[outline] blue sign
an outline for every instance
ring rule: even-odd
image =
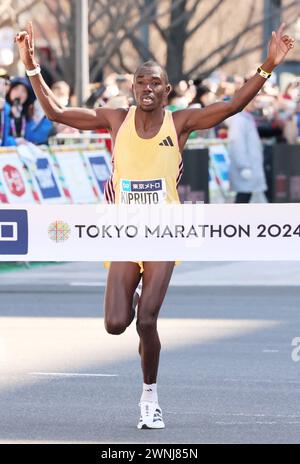
[[[91,156],[89,157],[88,158],[90,163],[95,177],[100,190],[103,195],[104,191],[105,185],[110,176],[110,170],[108,166],[104,156]]]
[[[28,218],[26,210],[0,210],[0,255],[24,255],[28,253]]]
[[[228,163],[223,153],[213,153],[212,156],[215,163],[215,166],[218,171],[218,175],[220,176],[221,180],[225,181],[229,181],[229,171]]]
[[[51,166],[47,158],[38,158],[36,162],[36,167],[35,176],[41,192],[43,198],[48,199],[61,198],[61,193],[58,186],[55,178],[53,174]]]

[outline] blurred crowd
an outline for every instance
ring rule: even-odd
[[[249,202],[253,192],[266,192],[266,173],[264,167],[264,159],[263,144],[283,143],[294,144],[300,141],[300,79],[296,78],[281,90],[276,82],[276,76],[272,75],[258,94],[241,112],[213,128],[190,133],[190,139],[200,138],[212,141],[218,139],[226,140],[230,162],[229,167],[230,188],[236,193],[236,202]],[[70,138],[79,130],[48,120],[34,95],[28,77],[10,77],[4,68],[0,70],[0,146],[14,146],[31,142],[37,145],[48,144],[51,137],[61,133]],[[167,103],[167,108],[172,111],[188,108],[203,108],[216,102],[229,101],[239,89],[255,71],[246,76],[226,75],[221,70],[214,73],[207,79],[182,80],[173,85]],[[90,95],[84,105],[89,108],[103,107],[116,108],[127,108],[135,103],[132,91],[133,75],[112,73],[99,83],[91,84]],[[68,83],[63,81],[51,82],[49,85],[61,106],[76,106],[76,99]],[[107,129],[98,129],[99,140],[104,141],[108,150],[112,151],[111,139],[102,136],[107,133]]]
[[[36,144],[47,144],[50,137],[58,133],[70,134],[78,131],[65,125],[53,123],[46,118],[44,113],[32,90],[29,80],[25,77],[10,77],[4,69],[0,69],[0,109],[1,115],[0,138],[2,146],[16,145],[29,141]],[[280,91],[279,86],[271,79],[265,83],[263,88],[246,110],[253,115],[260,137],[278,143],[295,143],[300,135],[300,79],[289,83],[284,90]],[[247,79],[237,75],[227,76],[222,73],[216,73],[205,79],[183,80],[174,85],[169,96],[167,108],[173,111],[185,108],[201,108],[216,102],[229,100]],[[112,73],[102,83],[92,84],[90,90],[90,95],[86,102],[86,106],[90,108],[104,106],[112,108],[125,108],[134,104],[134,100],[132,92],[132,75],[126,74],[121,75]],[[63,81],[53,82],[51,88],[56,97],[63,106],[72,106],[76,103],[68,83]],[[190,135],[191,137],[218,138],[228,138],[228,126],[225,122],[216,127]]]
[[[300,133],[300,79],[290,82],[282,92],[272,78],[267,81],[262,89],[252,102],[251,106],[246,109],[253,114],[260,137],[270,142],[283,143],[296,143]],[[173,111],[186,108],[201,108],[216,102],[230,100],[238,89],[246,82],[250,75],[243,78],[237,75],[229,76],[222,73],[217,74],[205,79],[183,80],[174,85],[169,96],[167,108]],[[87,102],[88,107],[107,106],[114,108],[123,107],[125,108],[135,103],[132,93],[132,75],[124,74],[125,75],[112,74],[101,84],[95,85]],[[192,134],[191,137],[218,138],[228,138],[228,127],[226,122],[212,129]]]
[[[5,69],[0,69],[0,146],[14,146],[30,142],[37,145],[48,144],[49,138],[59,132],[69,132],[74,130],[64,125],[55,124],[47,119],[38,100],[36,99],[30,83],[27,77],[10,77],[7,73]],[[69,106],[70,88],[67,83],[61,81],[53,84],[52,89],[57,98],[62,105]]]

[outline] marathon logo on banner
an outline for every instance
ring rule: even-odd
[[[159,179],[151,180],[144,181],[146,180],[138,181],[140,180],[128,180],[120,179],[120,204],[154,205],[166,202],[167,193],[166,195],[166,185],[164,177]]]
[[[0,207],[0,260],[5,261],[177,261],[251,261],[300,260],[300,204],[212,204],[166,204],[149,206],[131,205],[38,205],[32,204],[20,209],[16,206],[4,205]]]

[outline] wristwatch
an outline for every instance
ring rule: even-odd
[[[32,77],[30,76],[34,76],[41,73],[41,70],[40,65],[37,65],[34,69],[30,70],[25,69],[27,76]]]
[[[266,79],[269,78],[270,78],[270,77],[272,73],[270,73],[264,70],[260,67],[257,68],[257,73],[261,76]]]

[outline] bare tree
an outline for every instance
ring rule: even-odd
[[[26,0],[22,1],[18,0],[2,0],[0,7],[0,28],[9,25],[13,25],[13,26],[17,25],[19,21],[19,17],[25,12],[30,11],[31,8],[40,2],[40,0]]]
[[[239,30],[234,34],[232,38],[212,47],[208,47],[208,51],[200,54],[199,59],[190,66],[185,68],[185,49],[188,41],[194,40],[196,34],[224,5],[228,0],[209,0],[209,7],[203,16],[197,14],[203,5],[205,0],[182,0],[178,2],[175,0],[170,0],[170,22],[166,25],[162,25],[157,18],[152,22],[158,32],[167,49],[167,57],[165,65],[171,81],[177,81],[192,75],[199,74],[206,76],[216,69],[225,64],[235,60],[250,53],[255,50],[260,49],[266,44],[258,36],[255,44],[250,40],[248,45],[240,49],[240,40],[247,34],[258,30],[271,16],[266,17],[262,17],[258,20],[254,21],[255,0],[250,5],[249,11]],[[281,12],[292,10],[296,6],[300,7],[299,0],[291,0],[290,3],[281,8]],[[145,56],[145,51],[143,45],[137,42],[132,42],[141,57]],[[193,18],[198,17],[198,20],[191,26]],[[140,9],[144,0],[139,1]],[[291,23],[296,19],[292,16]],[[233,15],[229,21],[234,19]]]
[[[155,19],[155,9],[151,7],[147,9],[146,16],[141,18],[135,0],[89,0],[89,34],[90,56],[90,77],[93,82],[105,66],[109,65],[117,71],[131,71],[124,62],[120,50],[122,44],[132,36],[134,41],[134,34],[142,25],[150,22]],[[48,0],[43,3],[47,13],[56,24],[56,30],[47,33],[44,23],[45,19],[40,15],[41,19],[35,20],[35,24],[41,37],[49,44],[56,43],[57,54],[56,59],[57,66],[53,68],[50,63],[42,63],[53,74],[56,79],[64,79],[72,85],[74,84],[76,30],[75,25],[75,0],[66,1],[62,0]],[[120,65],[116,67],[113,63],[115,57],[119,58]]]
[[[55,30],[45,28],[45,19],[41,14],[33,21],[39,34],[50,47],[55,49],[55,62],[48,62],[43,58],[42,64],[53,76],[55,80],[64,80],[72,86],[75,86],[75,51],[76,37],[75,4],[75,0],[71,0],[67,2],[63,0],[48,0],[42,4],[46,10],[46,14],[55,26]]]
[[[160,64],[165,66],[172,82],[179,79],[200,74],[206,76],[217,68],[263,47],[264,44],[258,34],[251,34],[259,29],[268,18],[261,17],[254,19],[254,7],[257,0],[252,0],[250,7],[239,29],[232,34],[230,39],[226,38],[222,43],[206,43],[206,47],[199,50],[199,55],[192,65],[186,65],[186,46],[197,37],[201,36],[201,28],[208,24],[226,3],[230,4],[230,0],[89,0],[89,34],[90,56],[90,77],[93,82],[106,66],[118,72],[133,72],[138,62],[150,59],[158,61],[157,48],[164,44],[166,51],[166,57]],[[75,0],[47,0],[43,3],[50,17],[56,22],[56,33],[50,37],[46,32],[43,22],[36,21],[40,33],[49,44],[56,42],[57,46],[57,66],[54,72],[56,78],[63,78],[73,85],[74,81],[75,57]],[[155,47],[148,44],[147,36],[144,32],[149,29],[150,36],[153,31],[159,34],[160,44]],[[281,11],[292,11],[295,6],[299,5],[299,0],[291,0],[288,4],[283,7]],[[129,47],[136,58],[130,62],[127,58],[125,50]],[[251,38],[245,42],[244,37]]]

